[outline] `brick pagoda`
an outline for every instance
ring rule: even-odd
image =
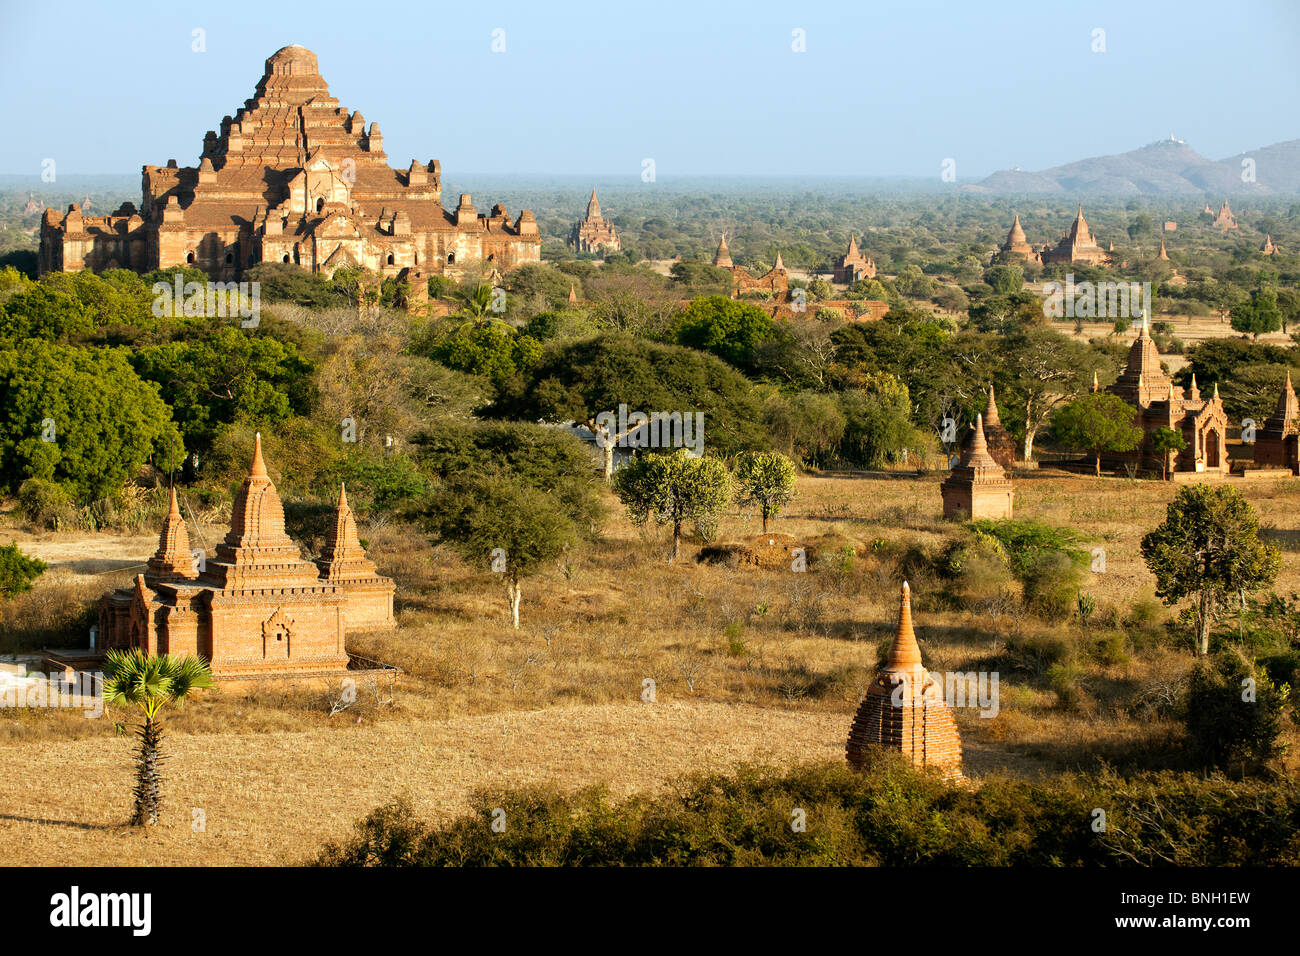
[[[1300,441],[1300,406],[1288,371],[1275,411],[1258,431],[1254,448],[1254,468],[1285,468],[1294,475],[1300,475],[1300,457],[1297,446]]]
[[[1008,519],[1013,516],[1013,491],[1012,482],[1001,465],[989,453],[983,425],[983,416],[978,414],[970,439],[958,466],[954,468],[941,485],[944,518],[959,520]]]
[[[1040,253],[1034,249],[1027,239],[1026,235],[1016,214],[1011,228],[1006,239],[999,250],[999,257],[1004,261],[1010,262],[1015,260],[1037,263],[1041,261]]]
[[[986,409],[983,415],[983,425],[988,453],[1008,472],[1014,467],[1016,455],[1016,444],[1010,435],[1002,425],[996,403],[993,385],[990,384]],[[972,446],[975,438],[976,430],[971,427],[962,438],[960,449],[963,455]]]
[[[1042,251],[1041,260],[1044,264],[1061,263],[1082,263],[1092,265],[1107,265],[1110,261],[1110,253],[1101,248],[1092,233],[1083,215],[1080,203],[1075,219],[1066,234],[1054,248],[1046,248]]]
[[[1228,420],[1216,384],[1213,397],[1203,399],[1194,377],[1186,391],[1176,389],[1171,379],[1163,370],[1158,350],[1150,335],[1148,318],[1144,317],[1138,336],[1131,348],[1125,369],[1107,391],[1120,397],[1137,409],[1137,425],[1144,430],[1144,439],[1138,448],[1130,452],[1102,456],[1101,467],[1115,469],[1135,462],[1139,468],[1163,474],[1164,468],[1159,456],[1152,447],[1153,435],[1159,427],[1168,427],[1182,434],[1187,446],[1173,461],[1173,472],[1216,472],[1227,474],[1229,467],[1226,440]]]
[[[952,712],[945,703],[943,680],[937,680],[924,667],[912,624],[909,585],[904,581],[901,590],[899,619],[896,635],[886,662],[868,688],[854,718],[846,745],[847,760],[854,768],[865,769],[879,752],[900,752],[919,768],[934,770],[951,779],[961,779],[961,741]]]
[[[196,565],[173,490],[157,551],[133,587],[112,592],[100,600],[99,623],[104,648],[138,648],[148,653],[203,656],[218,679],[329,674],[345,671],[350,661],[343,642],[348,629],[393,626],[393,581],[377,574],[357,539],[355,522],[343,490],[327,544],[316,565],[305,560],[284,529],[283,507],[264,463],[259,434],[249,473],[234,502],[231,529],[212,555]]]
[[[127,202],[111,215],[94,217],[74,203],[63,216],[47,209],[41,223],[39,272],[127,268],[140,272],[182,265],[196,266],[220,282],[238,279],[245,269],[262,262],[291,263],[328,276],[341,266],[361,266],[394,278],[407,269],[429,274],[454,273],[469,261],[484,261],[501,271],[540,260],[540,234],[533,214],[526,209],[512,222],[502,204],[481,215],[465,193],[452,213],[442,207],[440,162],[412,160],[407,169],[390,167],[378,122],[367,125],[361,113],[342,108],[319,73],[315,53],[294,44],[271,55],[252,98],[205,137],[197,167],[143,166],[141,209]]]
[[[837,283],[848,284],[861,280],[874,278],[876,274],[876,268],[873,260],[863,255],[859,250],[855,236],[851,234],[850,241],[844,256],[838,258],[833,271],[833,281]]]
[[[594,187],[586,211],[586,217],[573,225],[568,245],[577,252],[594,253],[607,253],[620,251],[621,243],[613,223],[604,219]]]

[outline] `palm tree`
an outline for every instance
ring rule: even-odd
[[[104,700],[106,704],[140,708],[144,715],[144,722],[137,732],[138,739],[134,814],[131,820],[132,825],[156,825],[159,821],[161,802],[160,748],[162,733],[158,712],[164,705],[174,702],[181,706],[192,689],[214,687],[214,682],[208,663],[201,658],[146,654],[138,649],[127,651],[115,649],[108,651],[105,668]]]

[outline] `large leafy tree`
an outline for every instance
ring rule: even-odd
[[[1196,628],[1196,651],[1201,657],[1209,653],[1210,624],[1227,597],[1269,586],[1280,568],[1280,550],[1260,540],[1258,514],[1237,489],[1224,485],[1198,484],[1181,488],[1167,508],[1165,521],[1142,538],[1141,549],[1145,562],[1157,580],[1157,595],[1170,606],[1192,596]]]
[[[719,515],[732,499],[734,493],[730,475],[721,460],[710,457],[694,458],[682,449],[670,454],[646,454],[623,468],[615,475],[614,490],[624,504],[633,523],[640,525],[649,521],[671,527],[673,538],[670,564],[679,558],[682,525],[689,520],[699,529],[715,527]]]
[[[136,825],[157,825],[161,812],[161,746],[164,731],[158,714],[164,706],[174,703],[181,706],[193,690],[215,686],[207,661],[198,657],[146,654],[138,649],[127,651],[115,649],[108,652],[105,663],[104,699],[107,705],[139,709],[144,719],[137,732],[135,803],[131,824]]]
[[[1144,436],[1142,429],[1136,425],[1137,410],[1118,396],[1096,391],[1059,408],[1052,419],[1053,433],[1058,443],[1068,447],[1087,450],[1095,457],[1095,473],[1100,476],[1101,454],[1131,451],[1140,445]]]
[[[1234,330],[1250,334],[1257,340],[1260,334],[1276,332],[1282,327],[1283,315],[1279,308],[1277,291],[1271,287],[1265,287],[1251,292],[1249,300],[1241,302],[1231,308],[1231,325]]]
[[[271,426],[310,409],[313,365],[293,344],[260,332],[256,334],[224,324],[188,338],[141,349],[130,360],[141,377],[157,384],[164,399],[171,405],[187,446],[192,450],[206,449],[222,425],[237,424]]]
[[[998,380],[998,395],[1003,407],[1015,407],[1014,419],[1024,423],[1022,459],[1031,462],[1035,437],[1046,424],[1055,409],[1084,393],[1091,383],[1095,372],[1111,370],[1110,362],[1104,355],[1050,328],[1028,327],[1008,335],[1000,342],[1004,369]]]
[[[793,461],[778,452],[745,452],[737,457],[734,472],[734,477],[740,503],[758,506],[761,517],[763,533],[767,533],[769,520],[776,515],[794,496],[796,470]]]
[[[651,342],[624,334],[608,334],[584,340],[552,343],[518,383],[510,383],[494,407],[496,413],[519,419],[579,422],[596,432],[601,413],[617,414],[622,404],[631,412],[703,413],[705,445],[723,455],[768,446],[752,384],[722,360],[685,347]],[[606,478],[612,476],[613,448],[632,428],[610,434],[603,440]]]
[[[0,352],[0,479],[12,490],[30,477],[56,482],[71,496],[82,499],[104,497],[116,492],[151,456],[157,466],[168,470],[181,462],[181,442],[170,411],[153,383],[142,381],[129,364],[124,350],[84,348],[27,340]]]

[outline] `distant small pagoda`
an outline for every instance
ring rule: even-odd
[[[621,241],[613,224],[604,218],[596,192],[593,187],[584,218],[573,225],[568,244],[577,252],[592,253],[607,253],[621,251]]]

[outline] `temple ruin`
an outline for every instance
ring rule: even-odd
[[[394,278],[409,270],[427,275],[460,272],[466,263],[480,261],[501,272],[540,259],[541,237],[533,214],[525,209],[512,222],[504,205],[493,206],[489,214],[478,213],[469,194],[462,194],[454,211],[443,209],[440,162],[414,160],[402,171],[389,166],[378,122],[367,125],[360,111],[342,109],[319,74],[315,53],[294,44],[271,55],[252,98],[205,136],[198,166],[143,166],[141,207],[128,202],[109,216],[87,216],[85,207],[74,204],[62,215],[48,208],[41,221],[39,272],[125,268],[140,272],[186,265],[205,270],[213,280],[232,281],[259,263],[290,263],[328,276],[341,267],[362,267]]]

